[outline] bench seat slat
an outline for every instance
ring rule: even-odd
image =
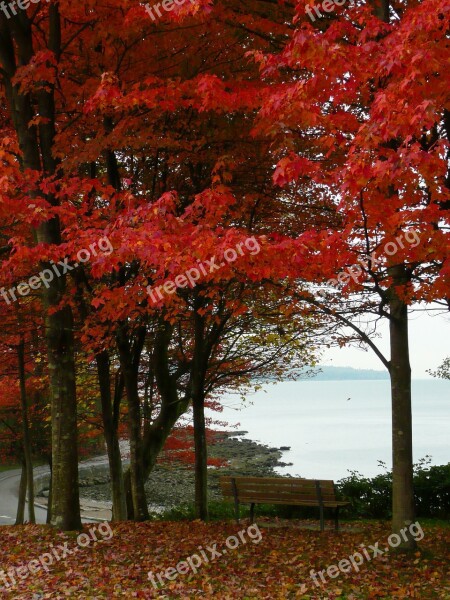
[[[263,490],[261,489],[238,487],[237,490],[238,495],[249,494],[275,495],[296,496],[306,496],[310,497],[317,498],[317,494],[315,490],[290,490],[267,489]],[[224,495],[229,495],[234,496],[234,492],[231,488],[230,490],[224,491]],[[331,500],[335,498],[330,497],[326,500]]]
[[[240,495],[239,498],[240,503],[249,504],[247,503],[272,504],[301,504],[311,506],[319,506],[318,498],[304,499],[300,499],[297,497],[283,497],[277,496],[271,497],[264,496],[260,497],[253,494],[246,495]],[[341,501],[328,501],[323,503],[323,507],[333,508],[339,506],[345,506],[349,504],[349,502]],[[233,497],[226,497],[224,501],[233,501]]]
[[[315,489],[315,481],[295,482],[282,483],[275,481],[261,483],[259,482],[248,482],[244,480],[242,481],[236,479],[236,484],[239,488],[239,486],[251,487],[264,488],[262,489],[275,487],[279,489],[292,489],[290,488],[299,489]]]
[[[312,496],[317,497],[317,490],[314,488],[286,488],[268,487],[264,488],[252,486],[237,485],[236,488],[238,494],[250,492],[266,494],[284,494],[299,495],[306,494]],[[222,487],[222,492],[226,495],[234,495],[234,488],[231,486],[227,487]],[[328,493],[327,495],[322,497],[327,500],[336,498]]]
[[[272,489],[281,490],[309,490],[314,491],[316,490],[316,486],[315,482],[301,485],[299,484],[281,485],[275,482],[267,483],[263,484],[253,483],[249,483],[245,481],[240,481],[236,478],[236,487],[239,489],[243,489],[268,490]],[[223,489],[232,489],[232,481],[225,481],[220,483]]]
[[[220,476],[220,480],[226,481],[234,478],[237,482],[240,480],[244,480],[248,483],[256,483],[260,484],[277,482],[289,484],[292,482],[311,482],[311,480],[300,478],[264,477],[254,477],[238,476],[234,477],[228,476]]]
[[[313,502],[318,504],[317,497],[312,496],[308,495],[301,495],[267,494],[256,493],[249,491],[251,492],[244,492],[239,494],[239,500],[244,502],[244,498],[252,498],[265,502],[269,503],[272,501],[279,500],[288,503],[292,501],[297,500],[304,502]]]
[[[291,478],[273,477],[267,478],[236,476],[237,477],[227,476],[220,476],[220,481],[225,482],[229,482],[234,479],[238,482],[240,481],[249,484],[256,484],[260,485],[267,484],[291,485],[304,485],[309,486],[314,485],[316,480],[297,478]],[[331,480],[319,480],[323,488],[333,489],[334,482]]]
[[[283,504],[291,504],[298,503],[306,505],[307,504],[313,506],[318,506],[319,504],[316,498],[314,499],[289,498],[277,497],[273,497],[269,498],[265,497],[261,497],[253,495],[245,495],[240,498],[240,501],[244,503],[257,503],[272,504],[276,503]]]

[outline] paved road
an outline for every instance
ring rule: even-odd
[[[18,500],[18,494],[21,472],[20,468],[0,473],[0,525],[10,525],[14,524],[16,516]],[[94,522],[111,518],[111,512],[104,503],[96,503],[92,501],[81,503],[82,511],[82,521],[87,523]],[[46,523],[47,510],[39,506],[35,505],[36,522],[42,524]],[[90,461],[85,461],[82,465],[89,466],[92,464],[106,463],[106,457],[99,457]],[[34,474],[50,472],[47,466],[34,468]],[[25,518],[28,518],[27,506],[25,512]]]
[[[0,525],[10,524],[14,524],[16,516],[18,500],[18,492],[21,472],[20,468],[0,473]],[[46,523],[46,510],[36,506],[35,509],[37,523]],[[24,515],[28,518],[27,507]]]

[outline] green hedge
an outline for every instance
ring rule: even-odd
[[[392,498],[392,475],[390,471],[371,478],[366,478],[356,471],[351,471],[350,476],[339,481],[336,485],[341,497],[350,501],[350,506],[342,510],[342,516],[346,517],[383,518],[389,519],[392,514],[391,508]],[[414,486],[417,517],[437,518],[450,519],[450,464],[439,466],[429,466],[430,458],[426,457],[414,466]]]

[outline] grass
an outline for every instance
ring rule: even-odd
[[[20,465],[0,465],[0,473],[20,468]]]

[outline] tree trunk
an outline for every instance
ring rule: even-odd
[[[143,478],[146,482],[156,464],[157,459],[180,416],[185,413],[189,405],[189,400],[186,398],[175,402],[170,406],[163,406],[161,410],[160,414],[153,424],[148,428],[143,439]],[[128,519],[134,519],[133,502],[132,498],[130,468],[125,473],[124,477],[127,503]]]
[[[374,14],[381,20],[389,24],[389,10],[390,0],[371,0],[372,8]]]
[[[188,409],[191,399],[190,383],[183,398],[179,398],[176,378],[170,373],[168,351],[174,327],[167,322],[162,321],[156,335],[153,355],[156,382],[161,399],[161,407],[159,415],[151,425],[145,428],[143,443],[143,479],[147,480],[156,463],[158,456],[178,419]],[[129,518],[133,518],[130,469],[125,472],[125,485]]]
[[[206,370],[205,365],[205,328],[204,319],[195,309],[194,316],[194,334],[195,342],[193,362],[192,385],[195,456],[195,507],[196,517],[204,521],[208,520],[207,461],[206,423],[205,422],[205,395],[204,390]]]
[[[133,511],[133,518],[138,522],[150,519],[145,491],[145,483],[143,459],[143,440],[141,430],[141,405],[138,386],[139,374],[139,363],[145,339],[146,327],[142,327],[135,335],[132,346],[125,328],[121,329],[117,336],[117,342],[127,398],[130,451],[130,480]]]
[[[202,393],[197,394],[193,394],[193,415],[194,431],[195,453],[195,508],[196,518],[207,521],[209,517],[208,510],[207,471],[207,454],[206,431],[204,408],[204,399]]]
[[[52,466],[51,459],[49,463],[50,471],[49,491],[47,509],[46,524],[51,524],[51,520],[52,512],[51,510],[52,504],[53,488],[52,483],[53,479],[52,474]]]
[[[34,498],[34,488],[33,473],[32,452],[30,435],[28,411],[26,387],[25,360],[24,342],[23,337],[17,347],[21,405],[22,421],[23,449],[27,479],[28,501],[28,514],[30,523],[35,523]]]
[[[70,308],[63,308],[57,313],[46,316],[47,339],[49,355],[50,388],[51,396],[52,438],[52,481],[51,524],[63,530],[74,530],[81,529],[81,522],[79,502],[76,393],[72,314]]]
[[[109,467],[111,483],[113,508],[112,513],[113,521],[123,521],[127,519],[127,510],[126,506],[122,464],[117,428],[114,422],[111,388],[110,369],[110,363],[108,351],[104,351],[96,356],[97,367],[102,409],[102,416],[109,463]]]
[[[409,357],[408,328],[408,311],[407,306],[398,295],[395,286],[404,285],[407,281],[405,270],[402,264],[390,270],[390,274],[393,278],[393,285],[390,291],[390,335],[391,357],[390,368],[392,407],[392,435],[393,481],[392,532],[398,534],[401,529],[413,523],[415,516],[413,479],[412,421],[411,398],[411,371]],[[413,537],[409,534],[407,542],[403,538],[399,547],[406,549],[413,549],[416,545]]]
[[[19,486],[18,503],[16,517],[15,525],[20,525],[24,524],[25,508],[26,501],[27,479],[27,473],[25,461],[22,461],[22,466],[20,482]]]
[[[129,372],[124,374],[128,403],[128,414],[130,445],[130,478],[133,507],[133,518],[137,521],[149,520],[149,516],[145,490],[145,484],[143,464],[143,443],[141,433],[141,419],[140,400],[137,387],[137,377],[132,373]]]
[[[404,264],[387,268],[393,282],[389,291],[390,327],[390,341],[391,359],[389,367],[391,386],[392,416],[393,494],[392,515],[392,532],[398,534],[400,530],[412,523],[415,515],[413,480],[412,423],[411,396],[411,371],[409,357],[408,324],[408,308],[398,295],[395,288],[411,282]],[[385,23],[390,23],[390,0],[371,0],[374,14]],[[412,549],[417,545],[413,537],[406,532],[407,541],[401,536],[400,549]],[[391,186],[389,195],[394,195],[393,185]]]
[[[125,498],[126,499],[127,515],[128,520],[135,521],[135,514],[134,510],[133,497],[131,485],[131,470],[129,467],[124,474]]]

